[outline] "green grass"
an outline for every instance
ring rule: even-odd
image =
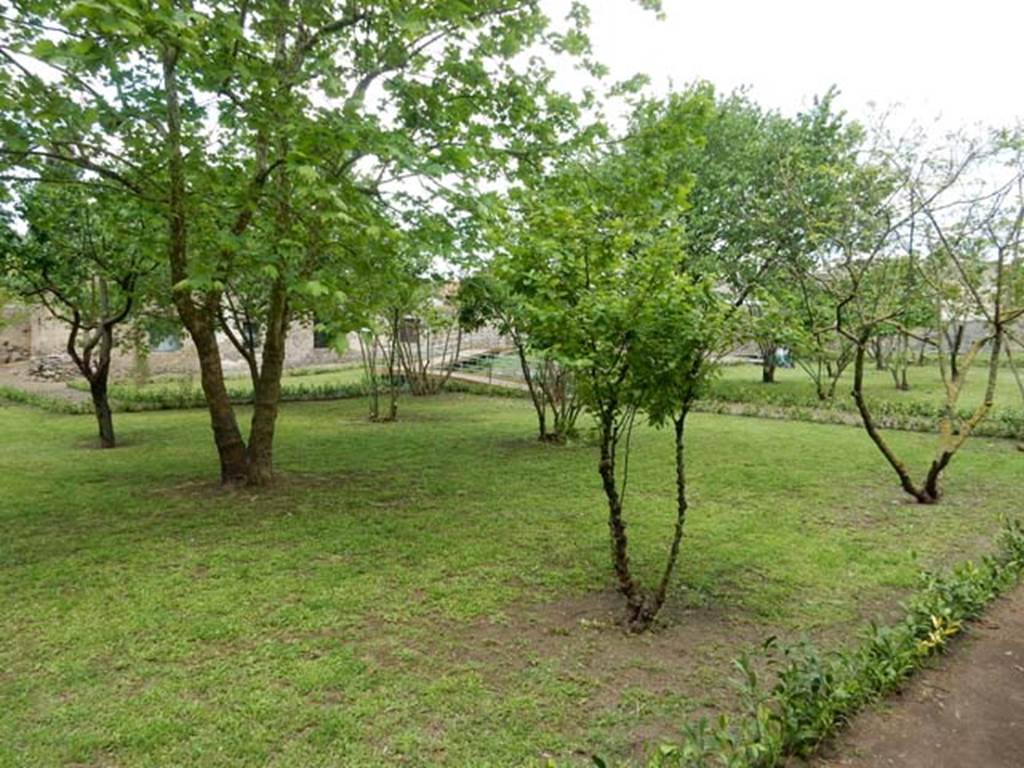
[[[592,446],[549,447],[534,441],[530,406],[521,400],[451,395],[403,402],[399,424],[368,424],[362,400],[284,405],[276,454],[281,478],[272,490],[222,492],[214,483],[215,458],[205,411],[181,411],[118,415],[122,449],[94,450],[92,417],[46,413],[16,405],[0,406],[0,626],[0,765],[218,766],[519,765],[555,760],[584,763],[587,750],[625,759],[673,735],[695,713],[732,704],[730,659],[772,634],[843,643],[873,615],[891,615],[921,566],[942,566],[985,551],[1003,513],[1018,512],[1024,459],[1006,442],[974,440],[950,468],[947,502],[930,508],[905,504],[882,460],[860,430],[698,414],[690,431],[692,506],[681,563],[662,628],[647,637],[628,637],[612,624],[607,530]],[[645,428],[637,430],[626,501],[635,566],[649,584],[661,562],[672,511],[671,436]],[[932,437],[899,432],[892,441],[920,464],[930,456]]]
[[[845,414],[855,414],[855,405],[850,392],[852,385],[852,370],[847,371],[837,386],[835,400],[824,404],[818,399],[812,379],[801,368],[777,369],[775,383],[768,385],[761,383],[761,365],[733,364],[719,368],[706,396],[707,407],[714,410],[723,404],[741,404],[747,412],[761,413],[763,409],[783,409],[786,417],[843,423],[852,420]],[[923,367],[911,366],[908,375],[911,388],[907,391],[896,390],[890,372],[874,370],[873,364],[865,373],[865,393],[875,415],[885,426],[925,431],[934,430],[945,405],[945,389],[937,364],[931,362]],[[979,431],[991,436],[1024,436],[1024,402],[1010,370],[1002,368],[997,384],[995,406]],[[494,359],[481,360],[462,370],[498,381],[522,381],[519,362],[515,356],[501,356]],[[981,365],[970,370],[957,406],[960,415],[969,414],[983,401],[987,372]]]
[[[761,397],[802,399],[811,402],[817,400],[812,379],[800,367],[776,369],[776,383],[768,385],[761,384],[761,367],[757,365],[729,365],[722,368],[713,390],[721,397],[741,396],[752,401]],[[890,373],[886,371],[876,371],[872,364],[865,372],[864,391],[868,401],[891,401],[939,405],[945,402],[944,385],[937,365],[911,366],[908,371],[910,389],[904,392],[896,389]],[[960,407],[974,408],[983,400],[988,371],[980,367],[974,367],[969,371],[959,403]],[[1001,407],[1021,408],[1021,396],[1009,370],[1001,369],[997,384],[996,403]],[[837,400],[853,404],[849,393],[852,387],[852,369],[847,369],[836,390]]]

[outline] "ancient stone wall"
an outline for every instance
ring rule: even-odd
[[[26,360],[31,356],[31,338],[30,311],[26,308],[13,305],[0,307],[0,364],[10,363]]]
[[[67,324],[51,315],[42,307],[16,309],[11,307],[2,310],[10,321],[0,325],[0,363],[32,359],[49,361],[64,360],[68,363],[66,347],[69,330]],[[307,321],[292,322],[286,341],[286,368],[328,365],[359,361],[360,357],[358,337],[355,333],[349,334],[347,348],[340,353],[317,339],[313,325]],[[187,332],[176,338],[172,337],[152,345],[148,353],[148,369],[150,374],[198,373],[198,358]],[[136,368],[135,355],[125,329],[118,330],[111,371],[115,377],[129,377]],[[480,331],[463,335],[461,347],[464,352],[490,350],[508,347],[507,342],[493,329],[485,328]],[[248,372],[245,361],[225,335],[220,335],[220,345],[224,369],[229,374],[243,375]],[[433,354],[440,355],[440,347]]]

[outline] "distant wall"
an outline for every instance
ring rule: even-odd
[[[10,322],[0,324],[0,363],[52,356],[66,356],[66,347],[69,330],[67,324],[51,315],[42,306],[19,310],[3,307],[1,318],[9,318]],[[285,365],[289,368],[319,366],[358,361],[360,355],[358,338],[355,333],[349,334],[347,348],[340,354],[331,347],[317,346],[313,325],[305,321],[296,321],[291,324],[286,340]],[[153,374],[178,373],[197,373],[199,369],[195,348],[188,334],[182,333],[177,349],[150,349],[148,357],[149,372]],[[462,351],[472,351],[505,347],[508,343],[493,329],[486,328],[481,331],[462,335]],[[118,335],[112,360],[112,371],[115,376],[127,376],[134,368],[134,354],[122,331]],[[245,361],[226,336],[218,334],[223,366],[228,374],[242,374],[248,372]]]
[[[31,335],[30,312],[27,308],[12,305],[0,307],[0,364],[27,360],[31,354]]]

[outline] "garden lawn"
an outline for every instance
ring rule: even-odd
[[[775,400],[801,400],[813,405],[817,400],[814,384],[806,372],[799,368],[776,368],[776,383],[764,385],[761,381],[761,365],[737,364],[722,366],[713,387],[713,393],[731,400],[755,402],[771,402]],[[909,391],[897,391],[890,372],[876,370],[870,360],[865,369],[864,392],[869,403],[884,401],[941,405],[945,403],[945,390],[938,365],[911,366],[908,370]],[[958,404],[960,408],[973,409],[982,402],[987,382],[987,368],[975,366],[968,372],[965,385]],[[997,408],[1022,408],[1021,396],[1010,369],[1003,366],[999,373],[995,400]],[[855,407],[851,396],[853,373],[851,365],[837,384],[836,399],[845,403],[851,410]]]
[[[1024,458],[1009,442],[974,440],[949,471],[948,501],[933,507],[907,505],[878,453],[859,429],[708,415],[694,416],[690,432],[692,504],[679,570],[661,626],[646,637],[627,636],[617,626],[604,510],[593,447],[583,444],[563,448],[536,443],[530,405],[522,400],[452,395],[402,402],[399,424],[369,424],[363,400],[284,405],[276,453],[281,478],[271,490],[220,491],[214,483],[216,463],[205,411],[175,411],[117,415],[122,448],[94,450],[93,419],[0,405],[0,765],[235,766],[509,765],[586,762],[592,750],[614,759],[638,759],[696,715],[732,705],[731,659],[773,634],[845,644],[869,618],[891,615],[923,566],[941,567],[987,550],[1004,514],[1020,511]],[[648,584],[661,564],[674,513],[671,436],[644,427],[635,433],[626,503],[634,565]],[[920,465],[928,459],[934,437],[898,432],[891,439]]]

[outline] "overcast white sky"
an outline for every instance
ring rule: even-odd
[[[903,118],[929,122],[940,115],[947,128],[973,124],[1004,125],[1024,119],[1024,0],[662,0],[668,18],[662,22],[629,0],[589,0],[593,18],[592,38],[598,59],[610,66],[614,77],[622,79],[640,71],[650,75],[657,90],[663,92],[671,81],[680,87],[698,78],[710,80],[723,91],[750,84],[753,97],[766,106],[794,112],[835,83],[842,91],[841,105],[856,117],[866,117],[870,101],[882,108],[898,104]],[[569,0],[546,0],[551,17],[561,19]]]

